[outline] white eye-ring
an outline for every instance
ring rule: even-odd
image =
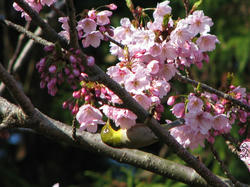
[[[105,128],[103,132],[103,133],[107,134],[105,133],[109,133],[109,129],[107,128]]]

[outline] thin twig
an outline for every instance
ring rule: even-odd
[[[33,10],[29,5],[22,0],[13,0],[32,18],[32,19],[35,23],[41,27],[44,33],[46,33],[46,36],[49,36],[49,39],[54,42],[59,41],[61,45],[65,48],[68,48],[68,43],[64,38],[59,35],[58,34],[54,29],[50,27],[48,23],[47,23],[40,17],[38,13]]]
[[[4,19],[5,20],[2,20],[6,25],[11,27],[15,29],[19,32],[23,33],[24,34],[29,38],[34,40],[36,42],[40,44],[45,46],[49,45],[53,45],[53,43],[49,42],[46,40],[34,34],[34,33],[27,30],[22,26],[16,24],[8,20]]]
[[[35,43],[36,42],[32,39],[30,39],[25,45],[20,53],[20,54],[16,60],[15,64],[14,62],[13,72],[17,72],[21,67],[24,61],[24,60],[28,55],[33,47]],[[39,36],[42,32],[41,28],[39,27],[35,30],[34,34],[35,36]],[[45,45],[46,44],[53,44],[46,41]]]
[[[16,60],[21,49],[21,48],[23,41],[24,37],[25,39],[25,34],[23,33],[21,34],[20,34],[18,39],[17,46],[16,46],[14,54],[13,54],[11,59],[10,59],[8,64],[7,71],[10,72],[12,71],[13,65]],[[25,26],[25,30],[28,30],[30,25],[30,22],[27,22]]]
[[[250,111],[250,106],[234,98],[228,94],[225,93],[211,87],[203,83],[201,83],[197,81],[191,79],[184,76],[179,73],[177,73],[176,76],[177,79],[183,82],[191,83],[192,85],[196,86],[200,85],[201,88],[211,93],[213,93],[219,96],[220,97],[221,97],[230,101],[234,104],[246,109],[246,111]]]
[[[67,11],[69,18],[70,35],[70,46],[76,49],[79,48],[78,39],[78,37],[76,29],[76,22],[75,9],[74,5],[73,0],[66,0],[67,10]]]
[[[115,44],[121,48],[124,49],[125,47],[125,45],[124,45],[119,42],[115,40],[106,34],[104,32],[103,35],[109,39],[109,41]]]
[[[214,149],[213,144],[209,143],[210,148],[215,158],[219,163],[226,176],[232,181],[232,183],[238,186],[241,186],[239,181],[237,181],[237,180],[229,171],[224,162],[220,159],[218,154],[216,150]]]

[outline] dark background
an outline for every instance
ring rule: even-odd
[[[33,186],[38,187],[51,186],[59,181],[60,187],[101,186],[184,186],[185,185],[142,170],[128,165],[118,163],[101,155],[94,154],[88,151],[66,145],[61,142],[56,142],[41,135],[35,133],[17,130],[1,132],[0,145],[0,186],[7,187],[26,187]],[[234,84],[246,87],[248,91],[250,87],[249,81],[250,77],[249,55],[250,47],[250,34],[249,30],[250,26],[250,1],[234,0],[205,0],[200,9],[203,9],[206,15],[212,18],[214,22],[211,33],[217,35],[221,43],[217,46],[216,50],[210,53],[210,63],[204,65],[203,69],[199,70],[195,67],[191,68],[193,78],[217,88],[223,90],[227,73],[230,72],[234,73]],[[65,111],[61,107],[62,102],[70,96],[71,92],[67,87],[63,88],[56,97],[52,97],[47,94],[47,90],[41,90],[39,87],[39,76],[34,67],[36,62],[41,58],[44,53],[40,45],[36,45],[26,59],[22,68],[17,72],[14,75],[26,93],[37,108],[46,114],[58,120],[71,124],[72,117],[69,111]],[[249,173],[243,163],[232,153],[227,148],[224,140],[221,136],[216,139],[215,147],[219,154],[235,177],[243,182],[247,183],[249,178]],[[1,24],[0,27],[0,61],[6,66],[16,47],[19,34],[15,30],[7,28]],[[85,9],[97,8],[102,5],[111,3],[115,3],[118,7],[112,19],[112,25],[118,26],[120,18],[125,17],[132,18],[124,1],[93,1],[89,0],[79,1],[75,1],[78,14]],[[104,69],[117,61],[109,55],[109,44],[102,42],[100,49],[88,48],[85,52],[96,57],[96,62]],[[213,160],[209,148],[197,148],[193,153],[201,158],[206,165],[216,174],[224,176],[217,162]],[[13,10],[11,0],[0,0],[0,14],[18,24],[25,25],[25,20],[20,18],[20,14]],[[158,143],[143,149],[144,150],[163,156],[181,163],[184,163],[173,154],[171,149],[167,148],[160,143]],[[179,17],[184,17],[185,11],[181,0],[173,0],[170,4],[175,20]],[[143,7],[155,7],[158,1],[134,0],[134,4]],[[174,89],[178,90],[182,93],[187,93],[192,88],[186,84],[176,83]],[[242,141],[246,135],[239,137],[237,133],[240,127],[236,124],[232,130],[233,136]],[[61,29],[56,19],[50,19],[50,24],[59,32]],[[2,94],[11,101],[14,102],[6,91]],[[46,8],[41,13],[41,17],[50,10]],[[29,30],[34,30],[36,27],[32,22]],[[171,114],[166,109],[166,116]]]

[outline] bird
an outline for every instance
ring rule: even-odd
[[[128,129],[121,129],[115,130],[112,126],[109,118],[106,123],[102,128],[101,133],[101,138],[103,142],[104,143],[110,146],[118,148],[131,148],[135,149],[145,147],[150,145],[158,141],[159,141],[159,139],[148,126],[143,123],[138,123],[132,127]],[[170,130],[172,128],[183,125],[184,124],[184,120],[182,119],[178,119],[171,123],[167,124],[161,124],[166,130]]]

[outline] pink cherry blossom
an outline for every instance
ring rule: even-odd
[[[97,24],[100,25],[106,25],[110,23],[109,16],[113,15],[112,14],[112,12],[107,10],[103,10],[105,11],[102,11],[98,13],[97,13],[96,17],[97,15]]]
[[[183,103],[179,103],[175,104],[171,110],[174,115],[178,118],[180,118],[184,117],[185,108],[185,104]]]
[[[138,94],[132,97],[145,109],[148,110],[151,105],[151,99],[147,96],[144,94]]]
[[[210,51],[214,50],[216,46],[214,45],[217,43],[219,43],[219,41],[215,35],[208,34],[204,34],[202,35],[198,38],[196,42],[199,47],[199,48],[202,52],[206,51]]]
[[[147,66],[147,68],[151,74],[157,74],[159,70],[159,61],[155,60],[153,60],[149,62]]]
[[[194,11],[192,15],[190,15],[186,18],[187,22],[188,23],[190,24],[189,28],[191,32],[195,35],[199,33],[206,33],[210,31],[210,28],[213,24],[212,19],[206,16],[204,16],[204,14],[202,10],[196,10],[198,11]]]
[[[163,61],[165,61],[166,58],[170,60],[172,60],[176,59],[178,55],[177,56],[177,51],[175,46],[169,42],[165,43],[164,43],[162,47],[161,54],[161,56],[160,56]]]
[[[203,147],[204,147],[204,141],[207,137],[208,139],[208,135],[205,135],[199,132],[193,130],[190,126],[186,125],[182,125],[184,126],[177,127],[170,130],[171,135],[184,147],[187,148],[195,149],[196,148],[200,145]]]
[[[82,30],[87,34],[91,32],[96,30],[97,25],[95,21],[93,19],[87,18],[85,18],[81,20],[78,22],[77,28],[76,26],[77,31],[81,31]]]
[[[158,73],[158,75],[162,77],[167,81],[168,81],[173,78],[174,74],[175,75],[177,71],[177,69],[176,69],[174,64],[164,64],[160,65],[159,75]]]
[[[124,109],[113,107],[108,105],[104,105],[101,107],[100,108],[106,116],[114,121],[116,126],[119,127],[119,126],[123,129],[128,129],[135,125],[136,123],[137,116],[132,112],[126,109]]]
[[[87,129],[87,131],[94,133],[97,131],[97,124],[103,124],[106,122],[103,122],[102,117],[102,113],[96,108],[89,104],[85,104],[80,107],[78,113],[76,114],[76,118],[77,120],[80,124],[80,130],[84,130]]]
[[[60,17],[59,16],[58,21],[62,23],[62,29],[63,27],[64,31],[59,32],[59,36],[60,35],[65,38],[65,39],[70,40],[69,32],[69,28],[68,19],[70,18],[66,17]]]
[[[220,115],[214,116],[213,128],[216,130],[220,131],[220,133],[229,133],[231,128],[231,124],[230,126],[229,121],[227,117],[225,116],[227,115],[222,114],[218,114]]]
[[[158,56],[159,55],[160,55],[162,50],[160,49],[162,48],[160,44],[156,43],[152,45],[149,49],[150,56],[151,55],[154,57]]]
[[[195,131],[199,132],[204,135],[208,133],[208,132],[211,128],[213,126],[213,122],[214,118],[213,117],[210,113],[201,111],[202,112],[198,112],[194,113],[189,112],[185,114],[185,121],[186,125],[188,125]]]
[[[41,4],[36,2],[37,1],[30,0],[26,0],[26,2],[32,9],[38,13],[39,13],[42,8],[42,5]],[[24,17],[26,21],[31,21],[31,17],[16,3],[14,1],[13,6],[13,7],[16,11],[20,11],[22,13],[21,16],[22,17]]]
[[[42,0],[40,1],[43,6],[45,5],[50,6],[58,0]]]
[[[107,69],[107,74],[114,80],[120,84],[123,84],[124,82],[124,78],[129,72],[129,70],[125,67],[120,68],[120,66],[118,63],[116,66],[112,66]]]
[[[156,17],[158,18],[154,19],[154,22],[148,22],[147,24],[147,28],[153,31],[155,31],[160,30],[158,31],[163,31],[162,22],[163,24],[163,18],[161,17]]]
[[[83,47],[85,47],[85,48],[89,46],[90,45],[96,48],[99,46],[101,41],[99,41],[103,39],[103,35],[98,31],[93,31],[83,36],[87,38],[84,38],[82,41]]]
[[[88,12],[88,16],[89,18],[94,20],[95,18],[96,20],[96,10],[89,10]]]
[[[169,3],[169,1],[165,1],[161,3],[158,3],[156,8],[154,12],[153,11],[153,15],[154,19],[157,19],[159,17],[163,17],[167,14],[171,14],[171,10],[172,10],[170,6],[168,5]]]
[[[165,80],[167,79],[156,79],[154,80],[153,80],[151,85],[151,89],[157,97],[162,98],[169,92],[171,88],[170,84]]]
[[[141,92],[148,89],[150,85],[150,81],[149,81],[147,76],[145,76],[145,74],[141,72],[137,72],[135,73],[130,73],[125,76],[125,80],[124,85],[126,90],[129,92],[136,94],[143,93]]]
[[[188,99],[189,101],[187,105],[187,108],[189,112],[193,112],[194,113],[202,111],[203,105],[203,101],[197,97],[192,95],[189,95]]]
[[[192,40],[190,39],[194,36],[193,35],[190,31],[188,27],[188,24],[184,21],[186,20],[180,20],[178,23],[176,28],[171,32],[170,36],[171,42],[172,42],[178,45],[182,45],[183,44],[187,41]]]

